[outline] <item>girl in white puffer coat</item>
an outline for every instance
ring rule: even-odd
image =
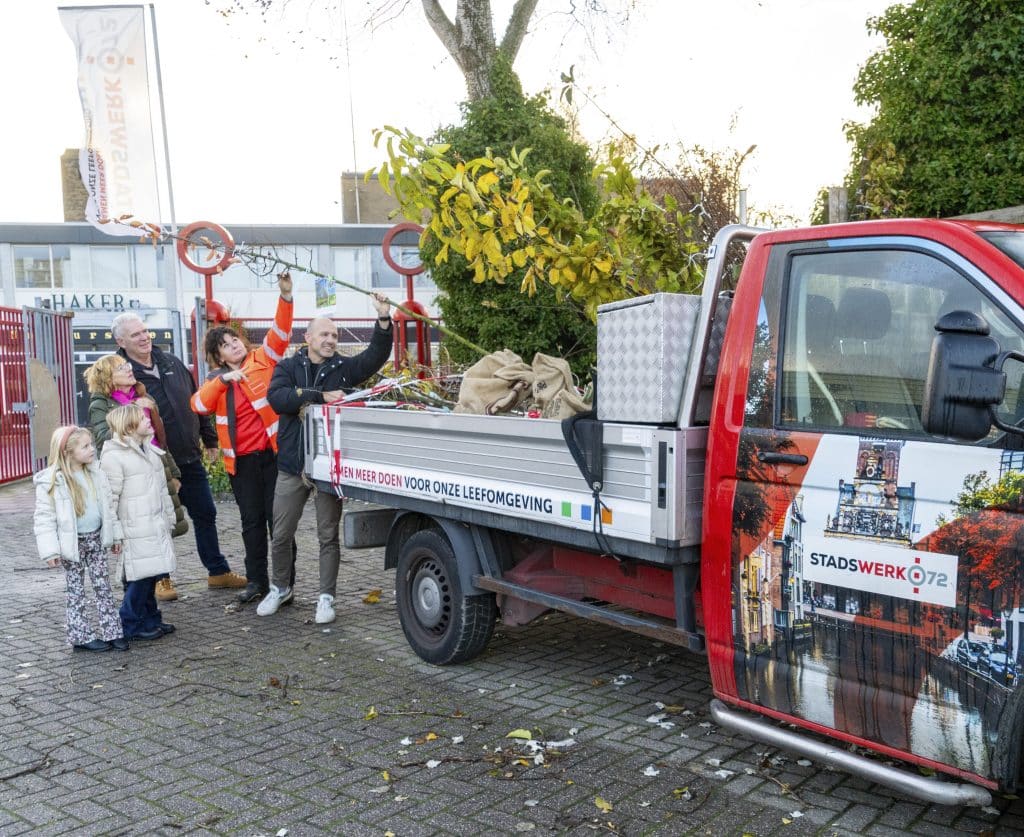
[[[74,426],[58,427],[51,439],[48,467],[34,476],[36,504],[34,516],[34,532],[40,557],[52,568],[61,566],[65,569],[67,594],[66,612],[67,616],[66,629],[68,642],[74,650],[107,651],[113,646],[120,650],[128,649],[110,586],[107,559],[108,550],[118,553],[120,536],[107,479],[95,461],[95,447],[90,430]],[[86,610],[85,577],[89,575],[96,597],[98,630],[94,630]]]
[[[120,615],[126,638],[150,640],[157,639],[174,631],[174,626],[163,622],[155,596],[157,578],[175,570],[176,563],[171,534],[175,524],[173,504],[167,492],[162,460],[149,443],[154,432],[150,420],[138,405],[128,404],[111,410],[107,415],[107,423],[113,435],[104,445],[100,464],[109,481],[115,511],[122,533],[121,572],[126,584]]]

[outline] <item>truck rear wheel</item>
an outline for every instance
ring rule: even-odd
[[[497,610],[493,593],[467,595],[463,592],[455,554],[448,540],[438,530],[422,530],[411,536],[401,547],[396,570],[396,595],[400,621],[409,645],[424,660],[437,666],[463,662],[475,657],[485,648],[493,633]]]

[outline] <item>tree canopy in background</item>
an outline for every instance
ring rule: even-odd
[[[868,23],[869,30],[885,37],[885,47],[869,58],[853,86],[857,103],[877,105],[877,114],[868,124],[848,125],[848,136],[853,144],[853,166],[847,178],[852,219],[892,216],[951,216],[1024,203],[1024,80],[1024,5],[1017,0],[917,0],[909,5],[895,5]]]
[[[520,292],[525,266],[516,266],[505,282],[475,282],[471,262],[478,254],[453,251],[441,261],[436,260],[444,242],[434,235],[427,240],[423,256],[441,293],[437,302],[446,324],[457,333],[493,351],[508,347],[529,362],[537,351],[567,357],[577,374],[584,375],[595,360],[596,339],[593,323],[588,320],[581,305],[570,303],[551,286],[542,282],[532,300]],[[594,162],[587,147],[570,139],[563,120],[547,108],[541,97],[526,98],[507,59],[491,64],[490,96],[463,104],[463,123],[440,128],[433,142],[450,144],[450,159],[468,161],[488,153],[508,158],[514,149],[528,149],[532,170],[548,169],[550,188],[559,200],[568,200],[587,214],[594,212],[599,197],[590,177]],[[469,351],[454,343],[447,346],[455,362],[475,362]]]

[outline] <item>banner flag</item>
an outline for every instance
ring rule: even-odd
[[[140,229],[113,220],[128,214],[139,222],[159,224],[159,195],[150,106],[144,6],[59,7],[61,22],[76,46],[78,62],[78,85],[85,125],[85,140],[78,156],[81,175],[88,194],[86,220],[107,234],[140,236]]]

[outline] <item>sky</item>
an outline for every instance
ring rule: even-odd
[[[385,156],[372,145],[372,131],[389,123],[427,136],[439,125],[457,122],[465,91],[462,76],[425,21],[419,3],[411,0],[398,18],[369,28],[366,13],[384,0],[286,0],[284,12],[229,16],[217,14],[226,0],[154,0],[176,223],[200,219],[220,223],[340,224],[340,173],[380,165]],[[841,183],[850,159],[843,123],[870,118],[870,111],[854,106],[852,88],[859,67],[883,42],[866,31],[865,22],[897,0],[639,0],[627,23],[609,19],[587,38],[567,22],[568,0],[542,0],[515,64],[527,93],[560,89],[559,74],[573,66],[578,86],[647,147],[660,146],[663,161],[674,163],[676,145],[743,150],[757,144],[740,173],[750,206],[808,219],[818,188]],[[0,104],[5,115],[0,152],[6,163],[0,222],[62,221],[59,156],[82,142],[83,130],[73,47],[50,0],[0,0]],[[577,97],[581,133],[592,146],[616,134],[606,117]],[[511,0],[493,0],[495,25],[503,32]],[[163,222],[170,221],[165,185]]]

